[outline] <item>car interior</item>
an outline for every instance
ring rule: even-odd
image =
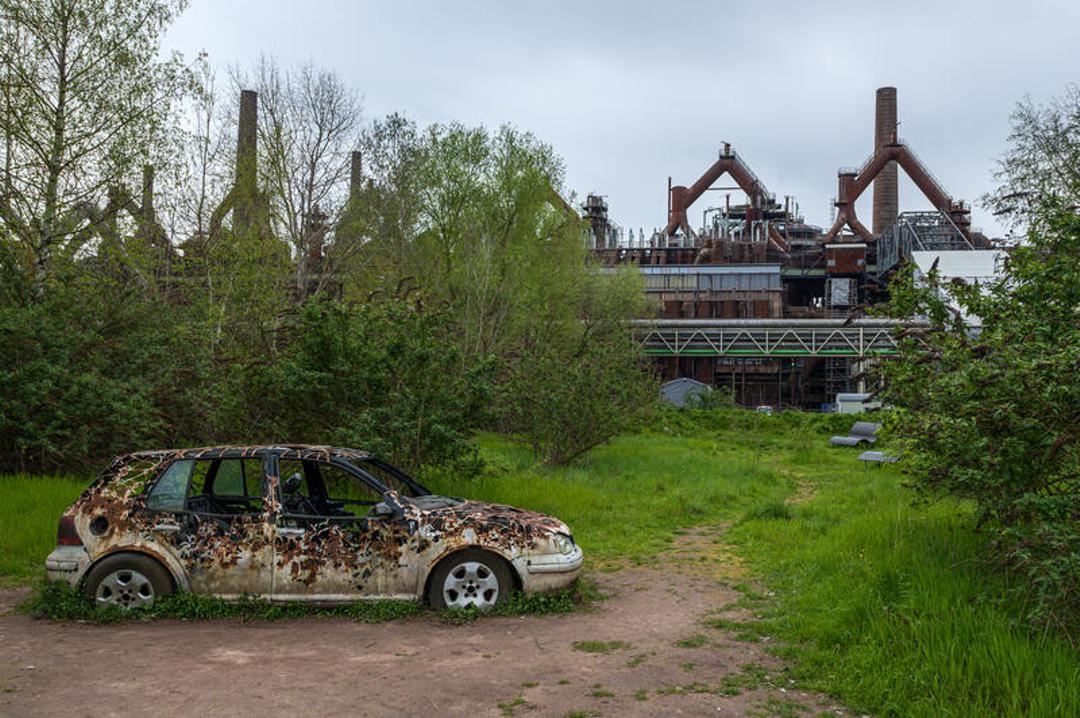
[[[291,459],[279,461],[279,473],[283,478],[281,484],[282,502],[285,513],[290,515],[309,516],[349,519],[368,516],[374,507],[383,502],[383,495],[344,468],[320,461]]]
[[[258,459],[215,459],[194,461],[186,506],[187,510],[198,513],[233,515],[248,515],[262,513],[263,474],[263,461]]]

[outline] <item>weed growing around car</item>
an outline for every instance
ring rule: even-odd
[[[205,620],[271,621],[306,618],[341,618],[363,623],[376,623],[419,616],[432,612],[423,604],[415,601],[395,600],[358,601],[336,606],[318,606],[297,602],[272,602],[258,598],[245,597],[235,601],[227,601],[216,597],[189,593],[179,593],[160,599],[152,605],[125,611],[113,605],[98,607],[83,593],[63,583],[43,584],[22,608],[35,618],[62,621],[75,621],[106,624],[111,623],[165,619],[188,621]],[[579,579],[566,589],[552,593],[526,596],[517,594],[484,615],[475,611],[445,610],[438,613],[446,623],[457,624],[471,622],[483,616],[539,615],[567,613],[586,607],[600,596],[592,584]]]

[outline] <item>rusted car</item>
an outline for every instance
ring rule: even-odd
[[[584,557],[567,526],[555,518],[516,508],[434,495],[404,472],[360,450],[322,446],[294,445],[205,448],[140,452],[119,456],[60,518],[57,547],[46,559],[47,579],[79,586],[100,605],[111,604],[126,608],[149,604],[178,590],[234,598],[246,595],[271,599],[332,602],[372,598],[426,599],[433,607],[490,609],[516,591],[539,592],[567,586],[579,571]]]

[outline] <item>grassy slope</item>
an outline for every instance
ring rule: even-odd
[[[969,531],[965,508],[943,504],[916,510],[893,468],[867,470],[855,460],[857,452],[826,448],[825,437],[851,423],[844,417],[768,417],[745,412],[666,416],[652,431],[624,437],[591,453],[579,466],[560,469],[536,468],[528,453],[496,437],[483,437],[483,452],[494,468],[479,480],[427,479],[433,490],[513,504],[553,513],[569,523],[593,564],[650,559],[683,527],[734,520],[727,537],[776,594],[767,608],[767,631],[789,642],[788,652],[806,685],[832,693],[854,709],[884,715],[970,716],[1001,715],[1080,715],[1080,656],[1057,639],[1032,637],[1016,624],[1023,608],[1000,600],[1002,585],[993,568],[980,564],[980,538]],[[0,477],[0,581],[24,580],[35,573],[54,541],[56,519],[63,507],[79,493],[82,481]]]

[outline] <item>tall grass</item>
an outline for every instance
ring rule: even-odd
[[[56,534],[59,517],[89,484],[88,480],[60,477],[20,475],[0,475],[0,585],[23,583],[32,578],[43,574],[44,559],[56,544]]]
[[[995,566],[986,564],[982,538],[973,531],[969,508],[951,502],[916,509],[892,468],[837,471],[827,468],[836,459],[855,464],[852,452],[834,451],[799,468],[814,479],[815,497],[792,507],[786,520],[750,514],[730,534],[777,595],[767,621],[768,629],[792,645],[785,653],[796,662],[798,673],[811,686],[837,695],[853,710],[887,716],[1080,716],[1080,655],[1059,637],[1034,635],[1019,621],[1024,608],[1003,599],[1006,578]]]

